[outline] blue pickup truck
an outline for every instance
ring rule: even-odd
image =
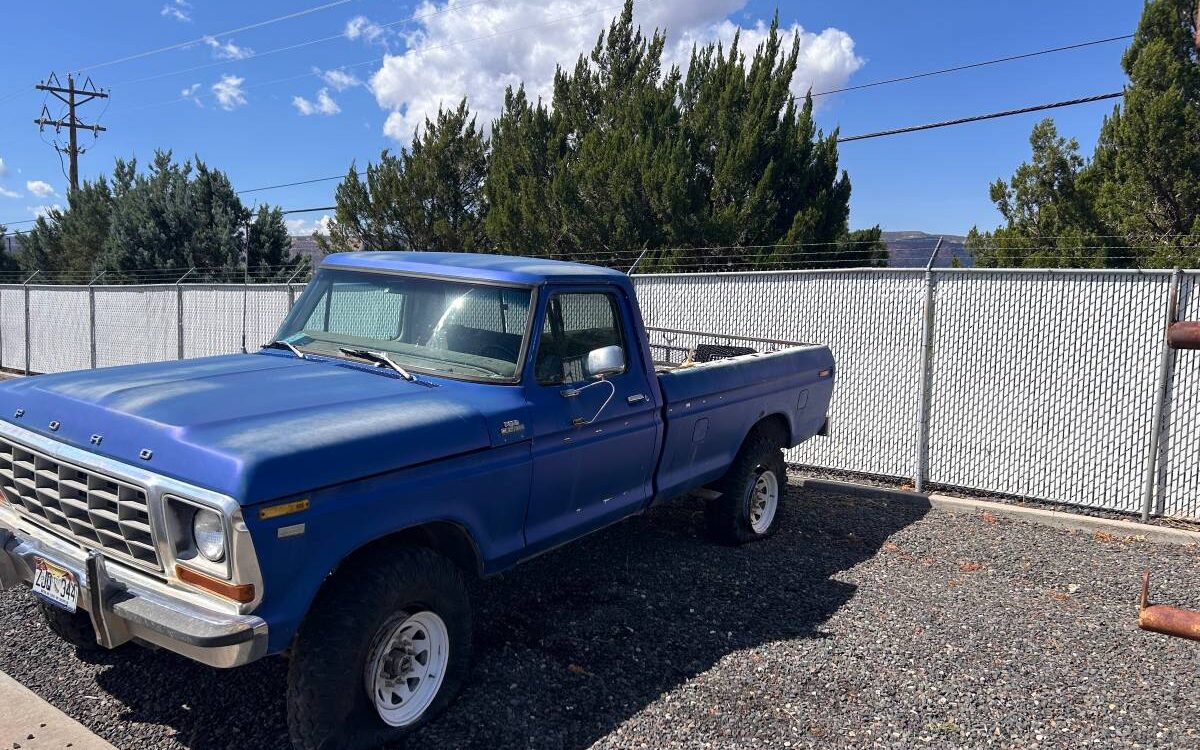
[[[375,747],[399,738],[444,710],[467,678],[473,640],[467,579],[488,576],[674,497],[699,494],[712,534],[725,543],[753,542],[774,532],[786,477],[782,451],[824,431],[835,366],[826,346],[804,345],[763,352],[696,348],[682,364],[655,357],[628,276],[588,265],[489,255],[385,252],[329,255],[283,322],[274,342],[258,352],[31,377],[0,385],[0,585],[31,585],[51,630],[81,650],[116,648],[130,642],[167,649],[215,667],[235,667],[274,653],[288,655],[288,728],[298,748]]]

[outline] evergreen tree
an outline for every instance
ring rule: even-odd
[[[1105,232],[1094,214],[1092,196],[1086,181],[1084,160],[1079,154],[1078,141],[1060,136],[1052,119],[1047,118],[1035,125],[1030,137],[1032,160],[1020,165],[1008,183],[998,180],[990,186],[990,197],[1007,223],[993,232],[981,233],[974,227],[968,235],[967,247],[979,267],[1100,267],[1123,264],[1125,259],[1120,251],[1104,252]]]
[[[678,230],[679,221],[690,213],[687,197],[688,163],[686,145],[679,131],[679,110],[675,100],[681,74],[675,67],[663,73],[661,59],[666,36],[656,30],[648,39],[632,21],[632,2],[627,0],[621,15],[602,33],[589,56],[580,56],[572,72],[557,71],[554,86],[554,112],[557,136],[564,147],[551,187],[552,210],[563,229],[561,255],[600,264],[625,264],[643,248],[668,246],[685,240]]]
[[[1155,265],[1195,265],[1200,259],[1196,246],[1200,228],[1200,108],[1200,56],[1195,45],[1197,30],[1195,0],[1157,0],[1147,3],[1132,42],[1121,62],[1129,79],[1123,102],[1103,124],[1093,163],[1097,209],[1109,226],[1140,250],[1140,261]]]
[[[426,120],[423,128],[414,134],[412,145],[396,156],[384,151],[378,164],[368,165],[365,184],[360,180],[353,165],[336,192],[336,208],[328,239],[318,239],[327,251],[359,249],[398,250],[481,251],[489,245],[484,229],[487,208],[484,184],[487,168],[487,143],[463,99],[455,110],[440,110],[435,121]]]
[[[485,194],[488,206],[485,228],[495,251],[506,254],[560,254],[562,250],[561,229],[552,201],[551,187],[563,154],[563,139],[557,136],[554,119],[541,101],[532,106],[522,85],[514,92],[510,87],[506,92],[503,110],[493,124]]]
[[[138,173],[136,160],[117,160],[110,181],[103,177],[84,184],[68,196],[67,210],[53,210],[39,219],[29,233],[20,237],[18,259],[24,269],[41,271],[44,277],[84,282],[103,269],[108,280],[134,280],[144,271],[170,271],[182,274],[189,268],[201,269],[198,278],[223,278],[227,270],[241,267],[247,255],[252,264],[286,265],[293,261],[281,211],[264,207],[253,218],[237,196],[227,176],[198,159],[193,162],[175,163],[168,152],[157,152],[147,173]]]
[[[29,232],[20,236],[17,260],[22,268],[29,272],[40,270],[45,278],[66,278],[84,283],[97,273],[101,266],[100,258],[108,235],[113,203],[113,196],[106,180],[102,177],[94,181],[86,181],[76,190],[67,194],[68,206],[66,210],[54,209],[39,217]]]
[[[246,238],[246,265],[249,276],[253,279],[261,281],[271,281],[286,280],[297,270],[304,259],[295,257],[291,250],[291,240],[280,208],[261,205],[254,214],[252,221],[248,224]]]
[[[887,253],[876,228],[852,236],[847,231],[850,181],[839,168],[835,133],[827,137],[815,129],[810,98],[799,104],[788,90],[797,64],[799,37],[785,50],[776,23],[748,65],[736,42],[727,54],[717,45],[694,51],[686,81],[677,68],[663,69],[664,34],[657,30],[647,36],[633,23],[632,0],[627,0],[622,12],[572,68],[556,70],[552,102],[530,102],[523,87],[507,90],[503,109],[493,124],[490,148],[469,122],[464,101],[454,113],[440,113],[398,158],[384,154],[378,165],[368,165],[365,184],[353,166],[338,189],[336,219],[327,238],[318,238],[326,249],[429,248],[464,250],[490,245],[499,252],[545,255],[625,268],[644,253],[639,269],[765,268],[885,262]],[[442,221],[448,231],[435,231],[445,206],[459,206],[465,221]],[[733,248],[705,253],[698,267],[693,249],[713,245]],[[482,239],[474,232],[480,225],[487,231]]]
[[[1007,224],[988,234],[972,229],[967,243],[979,266],[1048,266],[1099,267],[1196,265],[1200,260],[1200,134],[1200,56],[1195,45],[1197,29],[1194,0],[1153,0],[1147,2],[1132,42],[1121,62],[1129,79],[1123,101],[1104,122],[1092,160],[1084,164],[1075,141],[1059,137],[1050,119],[1037,124],[1031,136],[1034,160],[1019,167],[1007,186],[999,181],[991,186],[991,195]]]
[[[20,271],[20,266],[16,254],[11,251],[14,244],[13,238],[8,237],[7,232],[7,227],[0,223],[0,274],[6,274],[10,275]]]
[[[681,94],[684,128],[692,158],[693,192],[699,197],[699,213],[692,244],[720,248],[709,252],[711,266],[728,262],[739,268],[749,262],[762,267],[787,267],[824,261],[841,264],[839,255],[847,229],[850,188],[848,176],[837,168],[836,131],[827,137],[815,130],[810,96],[799,107],[788,89],[797,65],[799,38],[794,36],[787,50],[779,34],[777,15],[764,42],[755,50],[748,64],[736,35],[727,53],[720,44],[694,50]],[[864,250],[870,257],[886,252],[882,243]],[[729,248],[748,247],[732,255]]]

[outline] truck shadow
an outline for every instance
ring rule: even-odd
[[[703,516],[697,501],[680,500],[544,556],[476,587],[475,669],[464,693],[444,716],[412,737],[407,746],[459,748],[585,748],[616,730],[621,724],[682,683],[721,667],[723,659],[754,659],[753,648],[775,641],[835,637],[820,628],[857,590],[836,575],[875,555],[891,534],[923,517],[928,504],[805,491],[792,485],[778,536],[743,548],[719,547],[704,539]],[[110,657],[96,681],[124,706],[121,720],[165,724],[177,743],[198,750],[223,747],[288,747],[284,700],[286,663],[273,658],[226,673],[199,666],[168,653],[145,653]],[[738,669],[736,680],[753,674],[753,669]],[[713,706],[712,711],[733,712],[735,707]]]

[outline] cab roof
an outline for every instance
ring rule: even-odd
[[[628,276],[619,271],[579,263],[526,257],[472,253],[390,251],[377,252],[332,253],[323,260],[320,267],[427,275],[469,280],[483,280],[535,286],[558,281],[577,283],[616,283],[628,284]]]

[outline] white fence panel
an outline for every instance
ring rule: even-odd
[[[1200,350],[1180,350],[1174,352],[1175,364],[1163,416],[1163,428],[1160,435],[1156,481],[1156,512],[1161,515],[1200,519]],[[1188,273],[1182,277],[1179,292],[1179,318],[1195,320],[1200,317],[1200,276]]]
[[[84,369],[91,366],[91,341],[89,292],[86,286],[31,286],[29,288],[29,300],[30,370],[42,373]]]
[[[171,285],[148,285],[144,286],[111,286],[95,288],[97,363],[99,367],[175,359],[178,355],[176,289]]]
[[[182,289],[184,357],[191,358],[242,352],[243,308],[246,300],[247,288],[240,285],[184,285]]]
[[[934,349],[930,436],[930,482],[960,487],[1134,512],[1141,509],[1142,472],[1149,442],[1157,365],[1163,341],[1165,301],[1170,279],[1165,273],[968,272],[938,274],[935,287]]]
[[[716,274],[654,275],[635,277],[634,281],[647,325],[661,327],[829,344],[836,360],[836,383],[830,411],[832,437],[813,439],[789,453],[788,460],[807,465],[891,476],[911,476],[915,452],[921,320],[924,284],[922,274],[903,271],[841,271]]]
[[[934,484],[1134,512],[1140,510],[1171,272],[1032,272],[939,269],[934,275],[928,478]],[[832,437],[814,439],[788,454],[793,463],[908,479],[916,473],[925,275],[921,270],[876,269],[755,273],[637,276],[634,280],[647,325],[728,335],[826,343],[833,349],[838,374],[831,411]],[[179,355],[179,298],[182,294],[185,358],[253,350],[269,341],[290,306],[288,285],[95,286],[95,334],[98,366],[176,359]],[[0,285],[0,366],[25,369],[25,294],[29,295],[32,371],[49,372],[88,367],[91,358],[88,288]],[[1154,499],[1156,513],[1200,519],[1200,352],[1174,352],[1163,416]],[[1180,301],[1184,317],[1200,318],[1200,275],[1187,273],[1181,282]],[[671,345],[687,345],[694,337],[678,335]]]
[[[25,320],[24,293],[20,285],[0,285],[0,365],[10,370],[23,370],[25,366]]]
[[[264,345],[271,342],[289,308],[289,297],[287,285],[256,285],[251,288],[248,298],[246,339],[248,351],[255,351]]]

